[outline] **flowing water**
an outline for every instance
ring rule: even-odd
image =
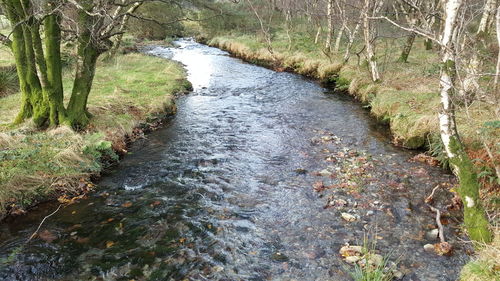
[[[399,261],[398,269],[405,274],[403,280],[455,280],[467,256],[460,240],[458,224],[453,217],[447,217],[446,234],[456,250],[452,256],[440,256],[424,251],[423,244],[435,242],[424,235],[435,224],[434,215],[424,204],[424,199],[436,185],[450,183],[453,179],[438,168],[408,161],[414,154],[391,145],[385,129],[376,125],[361,106],[344,95],[330,92],[314,82],[293,74],[276,72],[240,61],[219,50],[182,39],[178,48],[151,47],[149,53],[179,61],[185,65],[195,91],[178,99],[178,114],[163,128],[136,142],[118,167],[99,182],[97,191],[88,198],[63,208],[44,222],[37,238],[25,243],[44,217],[56,209],[57,203],[43,204],[27,215],[10,219],[0,226],[0,279],[5,280],[348,280],[352,267],[342,260],[338,250],[346,243],[361,245],[365,235],[370,236],[378,253],[389,255],[391,261]],[[351,213],[357,220],[349,223],[340,216],[342,212]],[[449,201],[450,195],[442,192],[445,199]]]

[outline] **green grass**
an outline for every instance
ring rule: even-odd
[[[125,150],[125,136],[132,134],[135,127],[146,120],[167,112],[175,112],[175,107],[173,94],[186,91],[190,86],[184,70],[178,63],[140,54],[119,55],[111,62],[100,62],[97,69],[93,88],[89,98],[88,109],[94,116],[85,132],[77,133],[67,127],[61,127],[47,131],[37,131],[29,122],[13,128],[10,124],[18,112],[20,94],[14,94],[0,99],[0,173],[0,218],[4,215],[6,210],[15,207],[25,208],[44,198],[58,196],[64,193],[75,194],[87,188],[90,175],[99,173],[105,164],[117,158],[115,151]],[[64,84],[67,102],[72,83],[71,76],[72,71],[68,69],[64,78]]]
[[[5,66],[9,66],[13,64],[14,62],[13,54],[7,46],[0,44],[0,67]],[[0,33],[4,35],[8,36],[10,32],[10,29],[8,28],[1,29],[0,27]]]
[[[394,272],[397,271],[397,263],[389,262],[390,255],[383,256],[376,253],[376,240],[365,233],[361,255],[361,260],[355,263],[352,269],[349,270],[352,278],[356,281],[389,281],[393,280],[395,276]]]

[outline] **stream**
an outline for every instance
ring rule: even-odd
[[[464,236],[460,231],[460,217],[450,215],[444,218],[447,239],[455,248],[452,256],[440,256],[424,250],[424,244],[439,242],[425,236],[435,225],[435,217],[423,201],[436,185],[450,186],[454,178],[437,167],[409,160],[417,154],[392,145],[386,128],[377,124],[365,109],[346,95],[332,92],[309,80],[294,74],[274,71],[242,62],[223,51],[184,39],[177,41],[178,48],[150,47],[148,53],[178,61],[185,65],[194,88],[193,92],[178,99],[178,113],[162,128],[134,143],[120,165],[100,180],[96,191],[78,202],[64,207],[44,222],[37,237],[29,243],[25,243],[43,219],[57,208],[57,202],[42,204],[27,215],[11,218],[0,226],[0,280],[298,280],[349,280],[353,266],[345,262],[338,251],[344,245],[369,245],[396,264],[405,281],[457,280],[462,265],[469,259]],[[454,195],[439,189],[435,205],[444,211]],[[342,217],[342,213],[350,214],[355,220],[350,222]]]

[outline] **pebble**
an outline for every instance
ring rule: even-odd
[[[432,244],[425,244],[424,246],[424,250],[428,252],[434,252],[434,245]]]
[[[332,174],[331,172],[325,169],[321,171],[320,170],[319,175],[327,177],[325,176],[331,176]]]
[[[437,239],[439,234],[439,230],[438,229],[434,229],[426,233],[426,238],[430,240],[435,240]]]
[[[349,256],[345,258],[345,261],[349,263],[356,263],[362,258],[358,256]]]
[[[353,222],[357,220],[356,216],[346,213],[341,213],[341,216],[344,220],[349,222]]]
[[[339,253],[343,256],[352,256],[361,255],[362,253],[362,247],[360,246],[354,246],[346,245],[348,246],[343,246],[339,251]]]
[[[401,271],[395,270],[394,269],[393,274],[394,278],[399,279],[403,278],[404,275]]]
[[[367,216],[371,216],[374,215],[374,211],[370,210],[368,211],[367,212]]]

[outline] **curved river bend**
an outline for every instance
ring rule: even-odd
[[[166,126],[133,145],[131,152],[116,170],[102,179],[98,191],[89,198],[63,208],[43,224],[41,237],[24,244],[43,218],[57,207],[54,203],[42,205],[28,215],[16,218],[0,226],[0,280],[349,280],[349,265],[342,261],[338,251],[345,243],[362,245],[365,234],[375,239],[377,252],[390,255],[392,261],[399,260],[398,269],[406,274],[402,280],[455,280],[467,257],[456,235],[457,223],[448,217],[447,237],[456,247],[454,256],[442,257],[424,251],[423,244],[436,243],[424,235],[435,222],[423,200],[437,184],[450,183],[451,177],[436,168],[407,161],[414,155],[390,144],[384,129],[377,126],[359,105],[346,96],[331,94],[316,83],[290,73],[281,73],[244,63],[222,51],[182,39],[176,48],[152,47],[149,53],[178,60],[186,66],[195,92],[178,100],[179,112]],[[359,218],[353,222],[342,220],[342,211]],[[314,191],[330,185],[334,187],[318,193]]]

